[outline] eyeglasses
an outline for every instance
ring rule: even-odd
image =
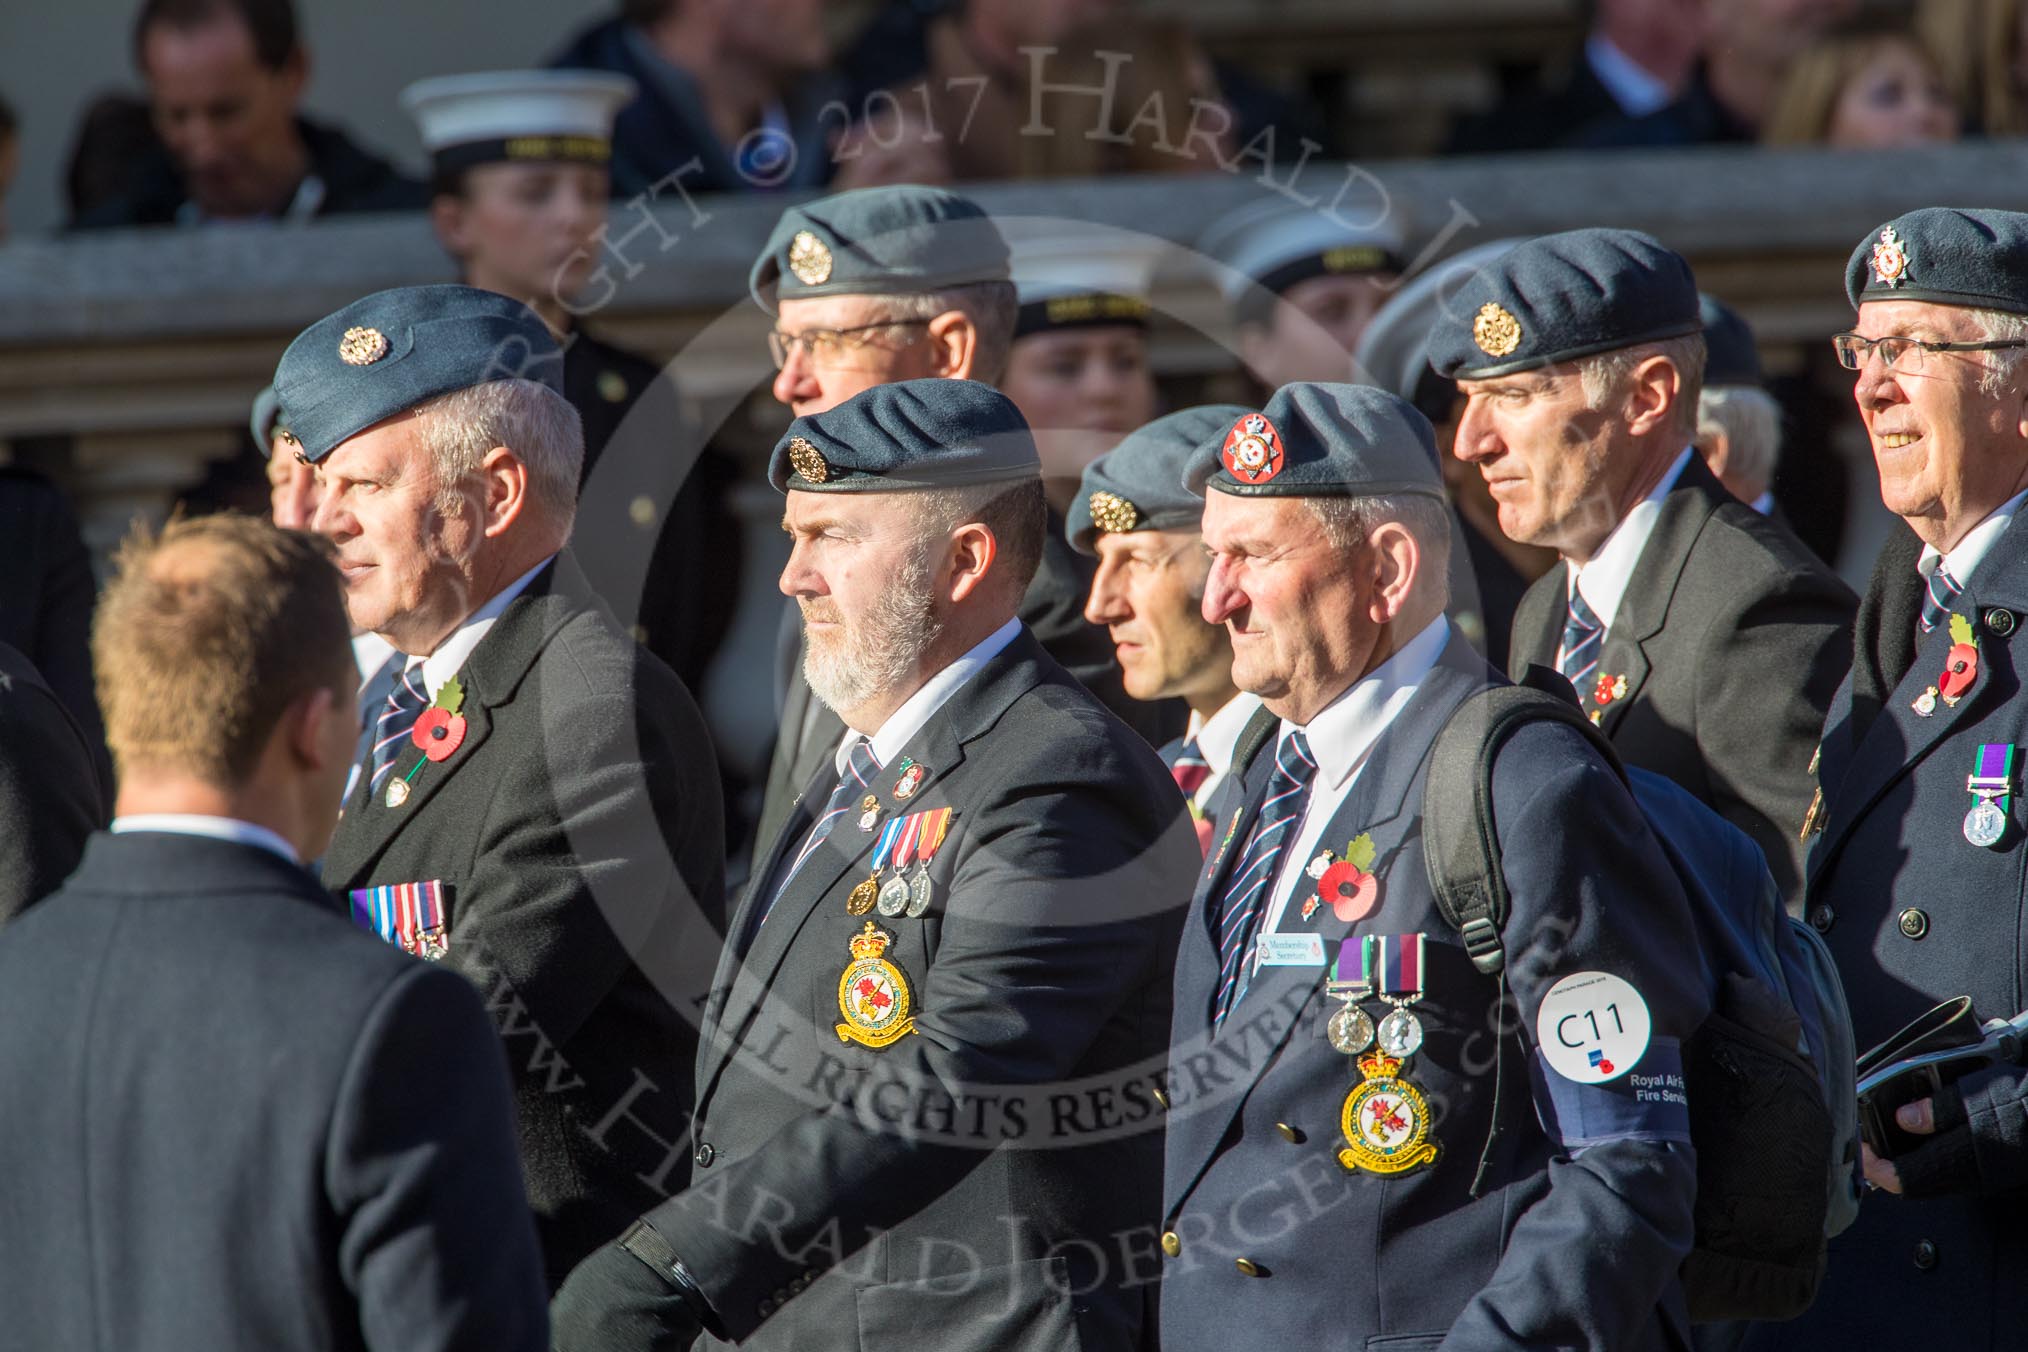
[[[1910,373],[1921,371],[1929,353],[1987,351],[2028,347],[2028,340],[2019,339],[1972,342],[1934,342],[1898,335],[1870,339],[1855,333],[1848,332],[1835,335],[1832,342],[1841,366],[1850,370],[1859,370],[1865,365],[1869,354],[1877,350],[1886,369]]]
[[[866,345],[870,340],[864,336],[879,330],[927,326],[931,321],[924,319],[878,321],[841,329],[811,328],[792,334],[776,329],[771,330],[767,336],[770,355],[777,369],[785,367],[791,355],[799,350],[815,362],[832,358],[847,349]]]

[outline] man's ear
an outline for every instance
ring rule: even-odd
[[[978,332],[970,317],[961,311],[951,309],[928,321],[926,343],[930,345],[931,364],[935,375],[956,378],[976,378],[975,365],[978,349]]]
[[[513,451],[505,447],[493,447],[481,461],[478,477],[483,487],[481,506],[481,523],[486,538],[497,538],[508,530],[527,508],[531,484],[527,464]]]
[[[307,768],[318,770],[328,768],[328,750],[326,744],[327,721],[332,717],[337,696],[331,689],[321,686],[291,702],[284,714],[283,725],[290,752],[295,759]]]
[[[1628,382],[1624,410],[1628,431],[1635,435],[1645,435],[1664,428],[1680,407],[1683,388],[1681,373],[1670,359],[1659,354],[1650,356],[1637,364]]]
[[[997,557],[997,542],[990,528],[979,522],[968,522],[955,527],[951,534],[948,554],[950,573],[946,594],[953,603],[960,602],[984,584]]]
[[[1416,590],[1427,560],[1413,534],[1398,522],[1388,521],[1375,528],[1368,542],[1372,555],[1369,565],[1374,571],[1375,584],[1369,617],[1378,624],[1386,624],[1398,619],[1407,608]]]

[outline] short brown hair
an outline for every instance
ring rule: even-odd
[[[252,516],[234,514],[173,521],[158,534],[138,529],[115,556],[116,575],[99,603],[91,637],[98,692],[114,759],[122,775],[138,767],[177,770],[222,787],[238,786],[250,775],[284,711],[306,693],[326,688],[347,701],[356,697],[357,679],[341,582],[326,541]]]

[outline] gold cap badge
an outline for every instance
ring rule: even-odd
[[[791,241],[788,252],[788,263],[793,274],[806,285],[820,285],[830,277],[833,267],[833,256],[825,243],[812,232],[806,230],[797,232]]]
[[[346,331],[339,344],[338,355],[344,363],[355,366],[368,366],[385,357],[390,349],[390,344],[385,335],[376,329],[368,327],[353,327]]]
[[[1891,225],[1882,231],[1871,255],[1872,268],[1879,283],[1891,289],[1905,280],[1910,261],[1906,248]]]
[[[808,482],[818,484],[826,483],[830,475],[830,468],[822,455],[810,441],[800,436],[791,439],[789,443],[789,457],[795,473]]]
[[[1476,343],[1488,356],[1503,357],[1515,352],[1522,340],[1523,332],[1519,322],[1513,314],[1497,303],[1488,302],[1479,309],[1473,321],[1473,336]]]
[[[1092,520],[1099,531],[1109,533],[1123,533],[1132,531],[1140,520],[1140,511],[1134,503],[1110,492],[1098,491],[1091,494],[1088,505]]]

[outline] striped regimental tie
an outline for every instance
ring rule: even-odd
[[[423,688],[421,663],[406,667],[395,681],[376,723],[371,754],[371,772],[369,794],[378,793],[388,775],[405,751],[413,750],[412,733],[417,721],[430,702]]]
[[[1605,627],[1574,586],[1570,592],[1568,612],[1563,634],[1559,670],[1581,691],[1584,681],[1598,666]]]
[[[880,763],[873,753],[869,739],[860,738],[849,752],[847,768],[815,823],[778,884],[754,919],[748,943],[764,924],[770,912],[810,856],[832,834],[842,816],[858,807],[862,795],[879,772]]]
[[[1276,768],[1246,847],[1213,911],[1220,959],[1220,971],[1211,1011],[1214,1027],[1220,1026],[1245,992],[1252,964],[1247,960],[1259,928],[1262,908],[1279,870],[1279,861],[1308,803],[1308,790],[1317,768],[1302,731],[1292,731],[1281,740],[1276,752]]]

